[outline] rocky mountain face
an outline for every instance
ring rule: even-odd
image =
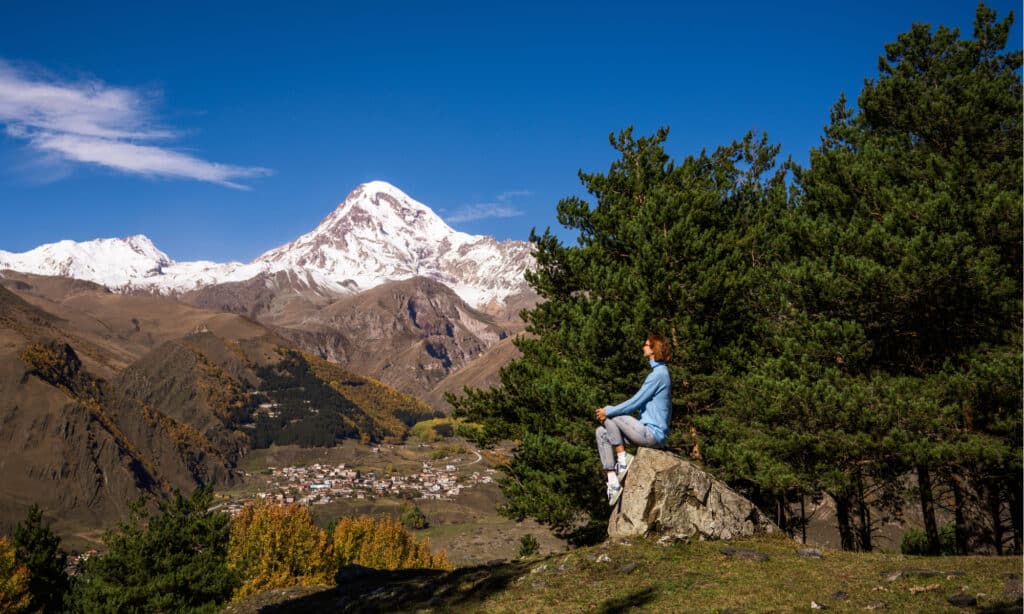
[[[250,317],[268,326],[300,348],[353,370],[376,378],[398,389],[425,399],[437,409],[446,410],[443,391],[461,391],[463,385],[494,385],[497,371],[515,352],[507,340],[524,329],[523,321],[504,310],[491,314],[471,307],[446,285],[423,276],[387,283],[355,295],[329,298],[315,292],[300,293],[289,287],[283,273],[247,281],[208,287],[179,296],[179,300],[202,308],[226,311]],[[518,295],[509,299],[508,305],[517,310],[530,301],[528,296]],[[510,347],[512,351],[490,352],[499,342]],[[445,387],[445,380],[456,375],[461,384]],[[461,376],[469,367],[474,376]]]
[[[141,493],[164,494],[175,488],[191,491],[199,479],[231,483],[231,463],[224,452],[212,446],[179,445],[172,434],[184,425],[122,397],[111,383],[88,369],[103,346],[67,331],[68,321],[40,309],[0,286],[0,453],[0,463],[5,477],[0,482],[0,526],[9,530],[34,502],[64,522],[63,528],[108,526],[128,513],[128,504]],[[82,347],[82,357],[72,344]]]
[[[142,234],[124,239],[102,239],[79,243],[68,241],[45,245],[21,254],[0,251],[0,268],[41,275],[69,277],[96,282],[118,292],[145,292],[172,295],[200,291],[207,287],[248,282],[247,288],[262,283],[280,293],[283,289],[301,295],[336,297],[364,291],[391,281],[425,277],[446,284],[471,306],[500,309],[507,298],[527,290],[522,274],[533,264],[530,245],[521,241],[499,242],[490,237],[470,235],[453,230],[427,206],[386,182],[373,181],[359,186],[312,231],[285,245],[270,250],[249,263],[174,262]]]
[[[421,397],[452,374],[459,372],[485,355],[488,349],[514,332],[519,326],[511,322],[501,321],[469,306],[447,286],[426,278],[418,277],[380,286],[354,296],[345,297],[316,310],[306,310],[299,315],[285,314],[267,318],[278,333],[311,352],[359,372],[369,374],[394,387]]]

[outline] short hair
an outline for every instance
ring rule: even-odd
[[[648,336],[647,341],[652,351],[652,358],[657,361],[662,362],[668,362],[671,358],[671,349],[667,340],[663,336],[653,334]]]

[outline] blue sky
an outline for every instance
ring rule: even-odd
[[[799,162],[805,162],[841,91],[854,100],[866,78],[875,78],[882,46],[917,22],[954,26],[970,37],[976,4],[970,1],[750,2],[358,2],[245,3],[0,2],[0,250],[20,252],[47,242],[145,234],[175,260],[247,261],[310,230],[361,181],[387,180],[431,207],[459,231],[525,240],[533,227],[559,229],[554,211],[559,198],[582,192],[576,171],[604,171],[615,157],[607,136],[631,125],[639,135],[670,125],[667,151],[678,159],[740,138],[748,130],[764,132]],[[1021,46],[1020,2],[987,2],[1002,16],[1016,11],[1011,48]]]

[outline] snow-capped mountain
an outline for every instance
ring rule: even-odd
[[[71,277],[95,282],[120,292],[143,291],[176,294],[216,284],[249,280],[263,273],[285,273],[311,287],[347,295],[388,282],[422,275],[446,284],[471,306],[498,302],[525,289],[524,271],[534,263],[529,243],[520,241],[499,242],[492,238],[455,231],[429,208],[386,182],[375,181],[360,185],[313,230],[292,242],[266,252],[250,263],[174,262],[142,234],[122,239],[100,239],[81,243],[66,241],[44,245],[23,253],[0,252],[0,268],[28,273]]]

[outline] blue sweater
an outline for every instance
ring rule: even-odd
[[[659,444],[663,444],[667,436],[672,411],[671,404],[671,382],[667,366],[662,362],[651,360],[650,365],[652,369],[638,392],[630,399],[617,405],[605,407],[607,417],[630,414],[642,408],[639,421],[651,430]]]

